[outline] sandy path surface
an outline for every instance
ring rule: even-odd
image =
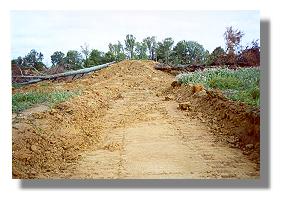
[[[215,142],[214,137],[207,126],[197,119],[190,119],[177,109],[178,103],[171,101],[165,101],[158,97],[150,91],[137,90],[124,93],[122,99],[118,100],[114,103],[106,114],[104,121],[107,130],[103,134],[104,142],[103,149],[94,151],[90,150],[83,157],[71,178],[151,178],[244,178],[253,178],[258,176],[258,172],[255,164],[247,159],[240,150],[230,148],[226,145],[219,144]],[[130,125],[116,128],[116,125],[129,116],[139,114],[143,109],[143,117],[137,116],[143,119]]]

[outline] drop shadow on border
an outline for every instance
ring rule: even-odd
[[[222,189],[227,188],[231,189],[240,188],[270,188],[270,50],[271,46],[270,41],[270,20],[261,20],[260,28],[261,34],[261,102],[260,110],[261,114],[261,159],[260,157],[261,164],[260,179],[252,180],[223,180],[213,179],[209,180],[191,179],[167,179],[161,180],[139,179],[127,179],[113,180],[109,179],[105,180],[70,180],[66,179],[62,180],[54,180],[50,179],[42,180],[20,180],[20,188],[25,189],[48,189],[52,188],[65,189],[98,189],[102,188],[109,189],[127,189],[134,188],[132,189],[149,188],[163,188],[167,189],[176,188],[198,188],[205,189],[218,188]]]

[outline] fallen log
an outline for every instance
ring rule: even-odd
[[[50,80],[63,77],[74,76],[79,74],[83,75],[92,72],[97,71],[101,69],[105,68],[114,63],[116,62],[109,62],[111,63],[101,64],[103,65],[93,66],[93,67],[76,70],[62,73],[50,75],[32,76],[11,76],[14,78],[28,78],[33,80],[31,80],[26,82],[18,83],[16,84],[23,85],[30,84],[39,82],[45,80]]]

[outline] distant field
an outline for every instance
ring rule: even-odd
[[[229,99],[240,101],[253,106],[259,107],[260,101],[260,91],[259,87],[260,77],[260,68],[242,68],[237,70],[223,69],[209,69],[202,71],[192,72],[194,73],[181,74],[177,76],[178,81],[184,84],[200,84],[204,85],[207,89],[212,89],[216,88],[221,90]]]

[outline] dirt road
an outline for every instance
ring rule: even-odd
[[[173,100],[167,100],[158,93],[173,82],[173,77],[162,72],[153,69],[153,62],[126,61],[110,67],[82,80],[78,80],[76,86],[71,83],[62,83],[57,86],[65,89],[75,87],[81,87],[86,93],[68,102],[69,106],[59,113],[67,118],[66,110],[72,109],[74,119],[76,123],[69,122],[69,130],[64,128],[59,133],[58,128],[67,124],[67,120],[61,120],[57,130],[46,127],[47,123],[52,123],[52,118],[44,116],[43,122],[37,122],[37,125],[50,132],[56,133],[53,139],[72,134],[76,132],[78,137],[80,128],[77,124],[84,124],[84,131],[98,132],[87,136],[96,138],[96,142],[91,143],[84,148],[71,152],[80,156],[69,162],[68,166],[60,167],[55,165],[48,171],[43,171],[43,166],[33,166],[32,161],[28,163],[29,168],[33,168],[32,175],[29,169],[23,167],[21,171],[27,171],[27,174],[36,178],[78,178],[82,179],[89,178],[190,178],[198,179],[203,178],[259,178],[259,164],[250,160],[238,149],[230,148],[228,144],[222,142],[218,142],[208,123],[198,117],[188,117],[187,113],[178,109],[178,103]],[[88,114],[91,108],[86,105],[93,101],[95,93],[103,96],[105,106],[100,105],[100,113]],[[13,150],[17,151],[16,144],[21,134],[18,130],[20,124],[26,123],[24,118],[17,124],[18,128],[13,134],[15,146]],[[45,154],[46,150],[37,139],[37,145],[43,148],[37,154]],[[59,159],[65,152],[60,148],[61,154],[56,154]],[[18,167],[15,171],[19,171],[17,176],[22,175]],[[37,121],[42,119],[37,114]],[[96,82],[89,82],[94,78]],[[15,121],[12,126],[17,126]],[[25,164],[15,163],[20,166]],[[81,101],[79,107],[77,101]],[[73,136],[67,139],[72,140]],[[27,149],[31,149],[31,145]]]
[[[172,101],[164,101],[160,98],[156,97],[154,92],[139,90],[133,91],[122,94],[122,99],[116,101],[107,112],[104,118],[105,130],[103,134],[104,142],[103,149],[94,151],[90,150],[84,155],[77,168],[74,174],[71,178],[250,178],[256,174],[255,165],[248,161],[242,153],[236,149],[232,149],[225,145],[214,143],[214,136],[210,133],[209,128],[200,121],[195,119],[189,120],[182,112],[177,109],[177,103]],[[134,120],[139,120],[129,125],[124,123],[122,127],[115,127],[121,121],[134,116]]]

